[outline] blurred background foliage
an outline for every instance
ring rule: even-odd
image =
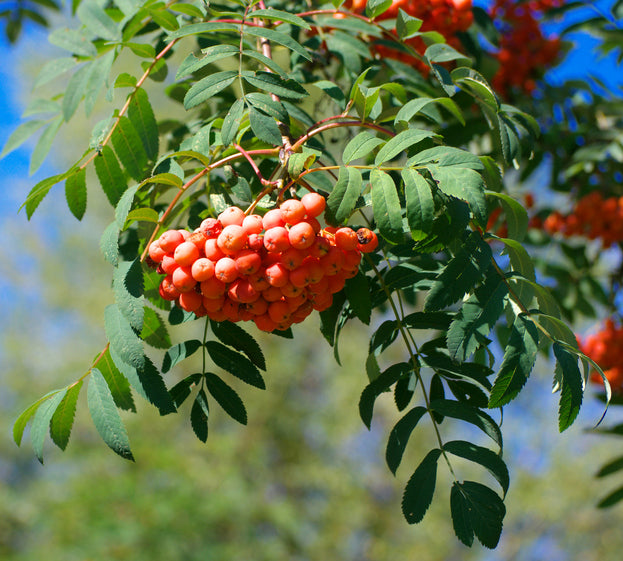
[[[525,392],[505,411],[506,452],[512,471],[504,533],[494,553],[479,546],[468,549],[449,536],[448,497],[434,503],[422,524],[409,527],[397,506],[406,479],[432,440],[425,427],[419,427],[395,479],[383,462],[386,437],[396,420],[389,395],[380,400],[370,433],[362,425],[355,400],[367,382],[360,346],[368,344],[365,327],[349,324],[340,344],[342,367],[337,366],[314,320],[296,327],[293,341],[258,335],[268,360],[267,392],[236,386],[248,407],[249,426],[241,427],[215,408],[206,446],[198,441],[188,426],[188,411],[164,418],[138,399],[139,415],[124,415],[137,463],[122,462],[104,447],[80,404],[73,440],[64,454],[47,443],[46,466],[38,464],[28,446],[18,449],[11,439],[11,425],[29,398],[71,381],[81,374],[105,340],[100,321],[110,298],[110,270],[97,250],[100,234],[110,217],[107,205],[90,202],[87,219],[78,224],[63,204],[52,200],[41,208],[37,221],[30,223],[17,210],[28,188],[22,160],[28,146],[1,162],[4,184],[0,216],[0,237],[5,240],[0,267],[0,303],[4,315],[0,327],[0,425],[0,558],[7,561],[140,560],[362,560],[387,561],[400,557],[422,560],[619,560],[623,542],[623,502],[608,511],[594,508],[603,492],[602,481],[593,477],[598,466],[611,457],[619,442],[587,432],[601,415],[601,403],[589,395],[579,421],[563,435],[556,434],[555,397],[550,395],[551,364],[541,360]],[[35,71],[41,64],[41,35],[28,33],[16,47],[4,46],[7,111],[19,112],[26,104]],[[83,145],[91,133],[72,126],[63,138]],[[62,141],[51,156],[61,167],[66,164]],[[166,375],[170,387],[182,376],[174,371]],[[614,425],[620,412],[612,407],[607,419]],[[200,326],[192,324],[177,327],[196,333]],[[2,131],[2,144],[11,130]],[[438,485],[439,494],[450,486]]]

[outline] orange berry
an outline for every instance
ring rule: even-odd
[[[312,192],[306,194],[301,198],[301,202],[306,209],[306,213],[308,217],[316,217],[323,213],[326,207],[326,200],[321,195],[317,193]]]

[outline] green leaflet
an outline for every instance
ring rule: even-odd
[[[489,407],[500,407],[506,404],[516,397],[525,384],[535,363],[538,349],[539,338],[537,328],[531,320],[522,315],[517,315],[513,324],[509,340],[506,346],[502,363],[490,393]]]
[[[411,232],[412,238],[417,241],[425,238],[432,230],[435,207],[431,187],[427,180],[415,170],[411,168],[404,168],[401,173],[404,183],[407,221]]]
[[[52,32],[48,38],[49,42],[78,56],[91,57],[97,56],[97,49],[82,30],[78,30],[66,28],[59,28]]]
[[[101,186],[111,205],[116,206],[127,187],[127,182],[117,159],[112,149],[107,145],[102,147],[98,155],[94,160],[95,170]]]
[[[199,70],[209,64],[231,56],[238,55],[240,51],[238,46],[230,45],[215,45],[202,50],[203,56],[198,57],[193,53],[189,54],[180,65],[176,74],[175,79],[180,80]]]
[[[466,361],[480,345],[487,346],[488,342],[487,338],[504,309],[505,301],[508,292],[508,288],[502,277],[491,267],[483,284],[477,288],[464,303],[452,322],[447,333],[447,344],[451,357],[460,361]]]
[[[578,365],[578,360],[577,356],[572,355],[568,350],[556,341],[553,345],[553,349],[561,375],[561,392],[559,404],[559,430],[562,432],[572,425],[578,414],[582,403],[584,386],[584,381]]]
[[[503,501],[493,490],[479,483],[470,481],[459,482],[454,481],[451,492],[451,512],[455,533],[459,540],[469,547],[473,544],[474,536],[487,548],[493,549],[497,546],[501,534],[503,521],[506,511]]]
[[[111,139],[117,156],[129,174],[135,181],[140,182],[144,178],[145,168],[147,164],[148,157],[141,139],[132,122],[128,117],[122,116],[119,119],[116,127],[113,132]]]
[[[63,57],[54,59],[44,64],[39,73],[33,87],[35,89],[45,84],[64,73],[76,66],[77,62],[75,58],[71,57]]]
[[[422,25],[423,21],[408,14],[401,8],[399,8],[396,23],[396,31],[399,38],[403,41],[413,37],[418,32]]]
[[[228,321],[218,322],[211,321],[211,327],[212,331],[221,342],[242,352],[260,369],[266,371],[266,363],[265,358],[260,346],[254,338],[250,334],[237,324]]]
[[[413,366],[405,362],[397,363],[389,367],[365,387],[360,397],[359,404],[359,408],[360,416],[365,425],[370,430],[373,413],[374,404],[378,396],[385,392],[403,376],[407,374],[413,370]]]
[[[273,117],[266,115],[254,107],[250,107],[249,112],[249,119],[252,131],[258,139],[272,145],[280,145],[282,141],[281,133],[277,124]]]
[[[88,80],[90,76],[91,66],[94,63],[88,63],[81,66],[71,77],[67,85],[67,89],[63,97],[62,104],[62,111],[64,120],[69,121],[75,112],[78,106],[80,101],[84,96],[86,89]]]
[[[384,141],[367,131],[362,131],[353,138],[345,147],[342,157],[344,163],[348,164],[354,160],[365,157],[372,152],[375,148],[384,143]]]
[[[206,372],[205,377],[206,386],[212,396],[228,415],[243,425],[247,425],[247,414],[246,409],[242,401],[236,392],[216,374]]]
[[[477,463],[483,467],[496,479],[502,488],[504,495],[506,495],[510,482],[508,468],[500,456],[491,450],[465,441],[457,440],[444,443],[443,450],[456,456],[461,457],[473,462]]]
[[[136,369],[143,368],[145,364],[145,359],[142,342],[133,329],[130,323],[124,316],[117,305],[112,304],[106,307],[104,317],[104,324],[106,335],[110,343],[111,353],[113,349],[123,361]]]
[[[335,226],[340,225],[346,222],[354,210],[358,200],[361,195],[362,183],[361,172],[354,168],[340,167],[339,171],[338,180],[330,194],[327,200],[327,208],[326,219],[328,223]]]
[[[485,227],[488,219],[488,213],[485,194],[484,193],[484,182],[481,175],[476,171],[469,168],[449,167],[430,165],[427,167],[442,192],[467,202],[474,216],[481,226]]]
[[[41,404],[36,411],[31,427],[30,432],[31,442],[36,456],[43,465],[43,446],[45,437],[48,433],[52,416],[67,393],[66,388],[52,395]]]
[[[29,168],[29,173],[32,175],[40,168],[51,148],[55,138],[63,122],[62,116],[58,115],[47,126],[39,138],[32,153]]]
[[[200,389],[195,398],[191,411],[190,419],[192,428],[195,434],[202,442],[206,442],[208,437],[208,426],[209,408],[206,394],[204,390]]]
[[[504,211],[505,221],[508,227],[508,237],[518,242],[522,242],[528,229],[529,218],[525,208],[513,198],[503,193],[491,192],[486,192],[488,197],[498,198]]]
[[[76,11],[76,15],[91,33],[103,39],[110,41],[118,41],[121,37],[121,30],[118,23],[112,20],[96,0],[82,0]]]
[[[245,104],[244,99],[237,99],[229,110],[223,121],[221,129],[221,138],[222,142],[225,147],[229,146],[234,139],[238,131],[245,109]]]
[[[401,243],[404,239],[404,234],[402,228],[402,218],[400,201],[396,187],[391,176],[387,173],[375,168],[370,172],[370,181],[372,192],[372,206],[376,223],[380,233],[387,240],[394,243]]]
[[[87,390],[87,398],[89,410],[96,429],[106,444],[117,454],[126,459],[134,461],[129,442],[128,435],[115,405],[113,398],[104,378],[97,368],[93,368],[91,373]]]
[[[54,412],[50,421],[50,435],[53,441],[61,450],[65,450],[68,443],[74,420],[78,397],[83,384],[83,379],[69,386],[66,392],[58,406]]]
[[[203,377],[202,373],[196,373],[188,376],[179,382],[169,390],[170,395],[175,405],[179,408],[182,404],[189,396],[193,387],[200,382]]]
[[[265,383],[257,367],[245,356],[235,351],[216,341],[208,341],[205,346],[212,361],[218,366],[224,370],[237,377],[246,383],[261,389],[265,389]]]
[[[139,258],[138,257],[133,261],[123,261],[118,264],[113,273],[113,292],[115,297],[115,301],[120,311],[136,332],[140,332],[143,328],[144,308],[144,304],[143,291],[144,287],[143,274]]]
[[[184,98],[184,106],[187,110],[193,108],[209,99],[232,84],[238,75],[238,71],[227,70],[210,74],[196,83],[189,89]]]
[[[271,8],[263,9],[254,10],[252,14],[255,17],[259,17],[282,23],[286,22],[308,30],[312,28],[304,19],[288,12]]]
[[[196,352],[202,345],[201,341],[193,339],[172,346],[165,354],[162,366],[162,373],[168,373],[173,367],[186,358],[187,358]]]
[[[378,152],[375,159],[375,165],[379,165],[385,162],[393,159],[402,152],[425,139],[430,138],[440,138],[434,132],[422,129],[409,129],[398,134],[387,142]]]
[[[371,320],[372,304],[368,280],[366,276],[360,270],[355,277],[346,280],[345,286],[344,290],[350,307],[358,319],[368,326]]]
[[[244,34],[267,39],[272,42],[279,44],[289,49],[309,61],[312,61],[312,57],[302,45],[295,40],[289,35],[285,33],[271,29],[262,27],[245,27]]]
[[[483,277],[485,272],[490,266],[492,257],[491,250],[478,233],[472,232],[468,237],[463,245],[437,277],[425,300],[425,311],[434,311],[439,310],[455,302],[472,289],[475,284]]]
[[[426,106],[432,103],[442,106],[455,116],[464,126],[465,121],[460,109],[452,99],[447,97],[437,98],[418,97],[420,98],[413,99],[404,104],[399,110],[394,119],[394,125],[402,121],[407,123],[420,112],[427,114],[424,110]]]
[[[242,71],[242,78],[251,85],[261,90],[289,99],[300,100],[309,95],[307,91],[296,81],[292,79],[285,80],[273,73],[259,71],[254,73],[249,71]]]
[[[402,500],[402,510],[406,520],[410,524],[418,523],[422,520],[432,501],[433,496],[436,484],[437,462],[442,451],[439,449],[432,449],[425,457],[416,469],[406,486]]]
[[[166,325],[158,313],[150,307],[144,306],[144,312],[143,325],[141,333],[141,338],[149,345],[155,348],[162,349],[168,349],[171,345],[171,340]]]
[[[11,134],[7,140],[0,155],[0,159],[9,153],[15,150],[25,142],[38,130],[46,124],[46,121],[32,120],[23,123],[16,128]]]
[[[114,400],[116,407],[123,410],[136,412],[136,409],[130,386],[128,381],[115,364],[108,348],[100,359],[97,365],[100,372],[104,378]]]
[[[116,52],[112,50],[99,58],[94,60],[90,65],[84,93],[85,101],[85,111],[87,116],[90,116],[93,110],[101,89],[108,83],[108,78],[111,68],[116,57]]]
[[[25,208],[28,220],[30,219],[38,206],[48,193],[53,186],[62,181],[71,174],[74,170],[72,169],[64,173],[47,178],[41,181],[34,186],[29,193],[25,201],[20,208]]]
[[[411,434],[424,414],[426,413],[426,407],[418,406],[413,408],[398,421],[390,433],[386,449],[386,462],[391,472],[395,474],[397,469],[400,464],[407,444]]]
[[[117,266],[119,255],[119,247],[118,243],[120,230],[116,222],[113,222],[107,226],[102,235],[100,241],[100,249],[106,261],[112,265]]]
[[[135,91],[130,103],[128,110],[128,116],[135,128],[141,140],[146,153],[149,160],[153,160],[157,157],[159,148],[159,136],[157,124],[154,113],[148,98],[147,94],[144,89],[140,88]]]
[[[72,213],[78,220],[82,219],[86,210],[87,200],[86,175],[86,168],[78,169],[78,170],[67,178],[65,184],[65,194],[67,203],[69,208]]]

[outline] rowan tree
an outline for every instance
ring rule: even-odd
[[[27,121],[7,140],[5,154],[41,129],[30,166],[38,169],[66,121],[82,118],[93,130],[89,146],[79,147],[70,169],[36,183],[22,205],[28,220],[49,197],[64,197],[73,216],[84,219],[89,189],[102,189],[111,205],[110,225],[102,232],[100,250],[111,268],[113,302],[104,313],[102,346],[84,372],[34,402],[14,423],[14,439],[20,445],[27,423],[35,455],[42,461],[46,434],[62,449],[67,447],[82,387],[94,425],[106,444],[123,458],[135,460],[119,410],[133,410],[136,393],[166,416],[190,402],[190,427],[207,444],[210,408],[218,406],[241,424],[253,423],[239,393],[232,388],[231,376],[255,388],[270,391],[270,368],[256,339],[257,330],[273,333],[286,348],[304,318],[319,312],[322,334],[340,363],[339,337],[348,321],[370,325],[369,346],[361,352],[362,392],[352,398],[369,429],[377,397],[390,391],[401,417],[388,436],[385,461],[394,475],[419,424],[429,423],[435,436],[406,483],[401,508],[408,523],[420,523],[433,500],[438,468],[451,473],[450,513],[457,539],[494,548],[500,539],[510,478],[503,454],[501,412],[525,387],[539,352],[554,359],[553,386],[559,394],[559,430],[564,431],[575,421],[590,381],[606,403],[620,403],[620,357],[610,346],[617,336],[617,317],[607,322],[607,335],[578,340],[573,327],[584,318],[617,314],[618,260],[609,283],[598,258],[601,247],[621,246],[621,100],[582,81],[553,87],[542,77],[572,46],[563,40],[577,25],[550,36],[542,22],[581,9],[581,3],[556,1],[495,2],[486,10],[464,0],[426,2],[381,0],[321,3],[297,1],[161,2],[83,0],[73,3],[70,27],[52,31],[49,40],[69,54],[42,67]],[[622,2],[615,2],[608,11],[580,23],[599,35],[603,52],[620,52]],[[169,326],[193,322],[197,336],[180,342],[169,337]],[[466,481],[458,466],[464,459],[481,467],[483,478]],[[107,117],[92,123],[93,110],[102,96],[109,105]],[[188,372],[184,360],[198,353],[202,358],[201,372]],[[623,468],[620,457],[600,470],[603,476]],[[613,504],[623,496],[623,487],[602,500],[601,506]],[[169,105],[152,105],[150,98],[165,94]],[[535,190],[528,185],[545,173],[550,177]],[[621,426],[603,430],[621,435]]]

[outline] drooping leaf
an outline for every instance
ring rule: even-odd
[[[46,121],[42,120],[30,120],[32,121],[27,121],[19,125],[11,134],[7,140],[0,155],[0,159],[9,153],[16,149],[29,139],[33,134],[46,124]]]
[[[345,222],[351,215],[361,194],[362,184],[361,172],[357,169],[352,168],[340,167],[339,171],[338,180],[330,194],[327,200],[327,210],[326,219],[329,224],[336,226]]]
[[[86,81],[86,85],[84,94],[85,100],[85,112],[87,116],[90,116],[95,106],[96,102],[101,90],[108,82],[108,77],[116,56],[115,50],[112,50],[92,62],[89,68],[89,73]]]
[[[381,235],[390,242],[399,243],[403,241],[401,206],[400,201],[396,187],[392,178],[388,173],[375,168],[370,172],[370,181],[372,192],[372,205],[375,219]]]
[[[365,425],[370,429],[373,414],[373,410],[377,397],[386,391],[403,376],[407,374],[413,370],[413,366],[405,362],[397,363],[389,367],[385,370],[374,380],[365,387],[360,397],[359,404],[359,408],[360,416]]]
[[[99,370],[94,368],[91,373],[87,389],[87,398],[89,410],[96,429],[106,444],[116,453],[126,459],[134,461],[125,427],[117,410],[113,398],[106,382]]]
[[[86,210],[87,200],[86,175],[86,169],[82,168],[67,178],[65,184],[65,190],[66,200],[69,208],[72,213],[78,220],[82,219]]]
[[[119,409],[136,412],[136,409],[129,382],[117,367],[113,360],[109,350],[107,349],[98,362],[97,365],[99,371],[104,378],[107,384],[116,405]]]
[[[416,469],[406,486],[402,500],[402,511],[408,523],[413,524],[418,523],[422,520],[432,501],[436,484],[437,462],[442,451],[439,449],[432,449],[425,457]]]
[[[132,122],[128,117],[123,116],[118,119],[117,125],[113,133],[111,139],[117,156],[129,174],[135,181],[140,182],[144,177],[144,169],[148,160],[147,154],[144,147],[141,139]]]
[[[615,490],[599,501],[597,507],[602,509],[604,508],[608,508],[622,501],[623,499],[623,485]]]
[[[67,393],[67,388],[59,391],[44,401],[35,412],[30,431],[31,440],[34,452],[40,463],[43,463],[43,446],[45,438],[49,431],[50,423],[51,419],[57,408]]]
[[[117,226],[120,230],[125,228],[127,217],[133,204],[135,195],[141,184],[137,184],[127,189],[121,197],[115,209],[115,217]]]
[[[234,323],[227,321],[221,322],[211,322],[212,331],[221,342],[243,352],[256,366],[262,370],[266,371],[266,362],[261,348],[255,339],[246,331]]]
[[[438,310],[459,300],[465,293],[469,292],[478,281],[483,277],[485,272],[490,267],[492,255],[490,247],[482,239],[478,233],[473,232],[468,237],[463,245],[435,280],[432,287],[425,300],[425,311],[432,311]]]
[[[163,361],[162,370],[163,374],[169,372],[173,367],[186,358],[187,358],[196,352],[202,345],[201,341],[197,340],[189,340],[173,346],[166,352]]]
[[[459,482],[455,481],[452,486],[450,504],[451,502],[451,512],[455,533],[459,540],[469,547],[473,544],[474,536],[487,548],[494,549],[498,544],[502,529],[503,521],[506,511],[504,504],[499,495],[489,488],[479,483],[470,481]]]
[[[390,433],[386,449],[386,462],[391,472],[395,474],[400,464],[407,444],[411,434],[424,414],[426,413],[426,408],[421,406],[417,406],[413,408],[398,421]]]
[[[355,314],[364,324],[369,325],[371,317],[372,303],[370,295],[369,284],[366,276],[359,271],[355,276],[346,281],[344,289],[349,305]]]
[[[210,357],[216,365],[250,385],[261,389],[265,389],[265,383],[257,367],[245,356],[227,347],[221,343],[214,341],[208,341],[205,346]]]
[[[77,60],[73,57],[62,57],[51,60],[45,63],[39,72],[35,81],[33,88],[37,88],[45,84],[64,73],[76,66]]]
[[[206,372],[205,377],[206,386],[212,396],[228,415],[243,425],[247,425],[247,414],[246,409],[242,401],[236,392],[216,374]]]
[[[50,423],[50,435],[53,441],[61,450],[65,450],[68,443],[74,420],[78,397],[83,384],[83,380],[79,380],[78,382],[71,385],[67,388],[67,391],[53,414]]]
[[[189,396],[193,387],[200,382],[204,375],[200,373],[195,373],[188,376],[179,382],[169,390],[170,395],[175,405],[179,408],[182,404]]]
[[[528,228],[529,218],[525,208],[513,198],[503,193],[487,192],[487,196],[498,198],[504,211],[505,223],[508,227],[508,237],[519,242],[523,241]]]
[[[572,355],[568,350],[556,341],[553,345],[553,350],[562,376],[561,387],[561,392],[559,404],[559,430],[562,432],[572,425],[578,414],[582,403],[584,386],[583,378],[579,368],[577,356]]]
[[[128,110],[128,116],[139,136],[149,160],[153,160],[157,157],[159,148],[159,136],[157,124],[154,113],[147,94],[144,89],[140,88],[135,91],[130,103]]]
[[[415,170],[411,168],[405,168],[402,172],[402,176],[404,183],[406,203],[406,212],[407,220],[413,239],[417,241],[427,236],[432,230],[435,207],[431,187],[426,179]]]
[[[79,104],[85,93],[88,79],[89,79],[91,67],[90,64],[84,64],[72,75],[67,85],[67,89],[63,97],[62,104],[63,117],[65,121],[69,121],[75,112]]]
[[[117,159],[112,149],[107,144],[101,148],[98,155],[94,160],[95,170],[101,186],[111,205],[116,206],[127,187],[127,182]]]
[[[504,357],[492,389],[489,401],[489,407],[500,407],[506,404],[516,397],[525,384],[535,363],[538,349],[539,338],[537,329],[533,322],[522,315],[518,315],[514,320],[509,340],[505,348]]]
[[[498,482],[502,488],[504,495],[507,493],[510,481],[508,469],[505,463],[500,456],[491,450],[474,444],[470,442],[459,440],[446,442],[443,447],[445,451],[457,456],[479,464],[487,470]]]
[[[191,416],[190,414],[191,425],[195,434],[202,442],[206,442],[208,437],[208,426],[209,408],[206,394],[204,390],[200,389],[196,396],[191,409]]]
[[[508,291],[508,287],[501,276],[491,267],[483,284],[476,289],[463,304],[450,326],[447,333],[447,342],[451,357],[463,361],[467,360],[480,345],[487,346],[488,342],[487,338],[504,309],[505,301]]]

